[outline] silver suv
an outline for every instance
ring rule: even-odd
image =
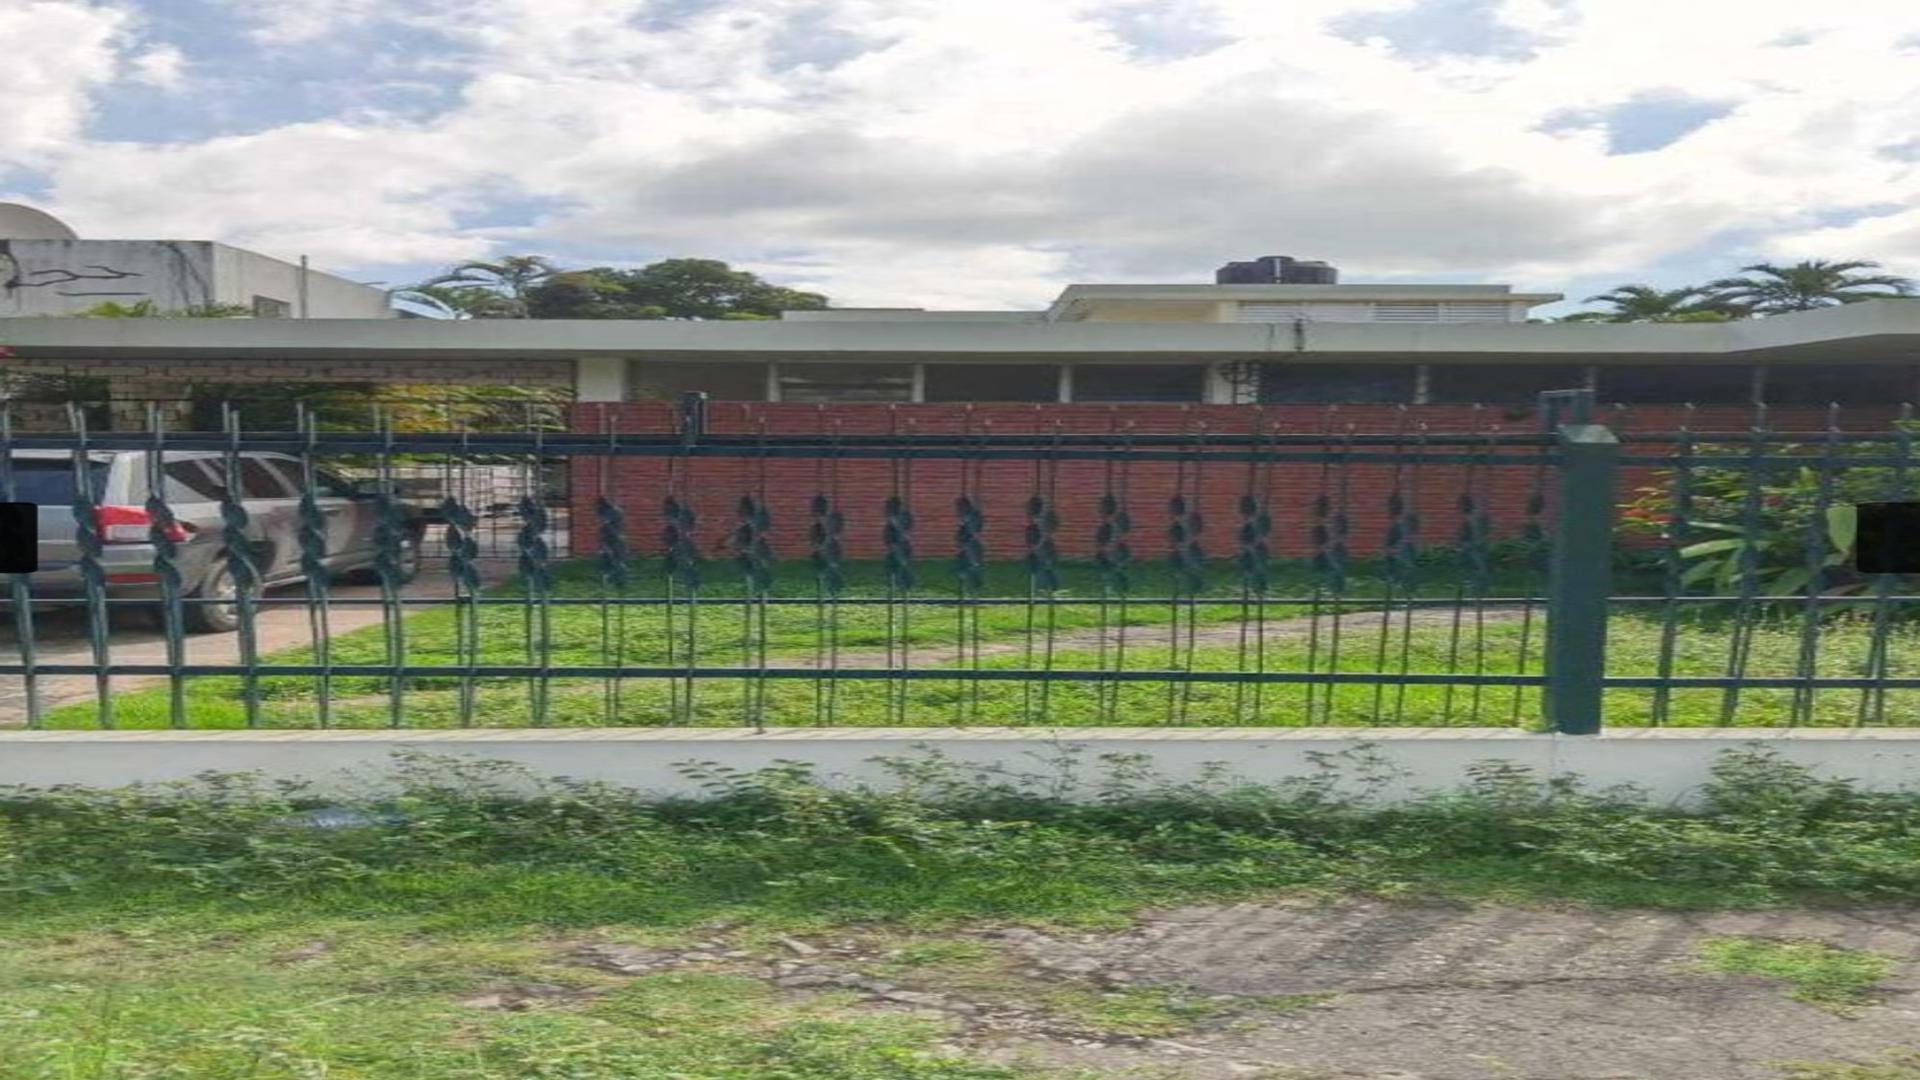
[[[237,590],[227,564],[224,522],[218,504],[229,479],[225,454],[216,452],[168,451],[161,453],[162,496],[177,521],[173,535],[185,596],[206,602],[181,606],[188,629],[197,632],[225,632],[238,627]],[[151,451],[102,451],[88,453],[88,472],[107,595],[162,599],[147,506]],[[38,571],[27,576],[31,600],[69,600],[86,596],[74,511],[76,477],[73,452],[61,450],[16,450],[10,453],[15,500],[39,504]],[[245,535],[264,588],[304,581],[299,540],[299,505],[304,483],[301,461],[288,455],[250,451],[237,456],[239,494],[249,519]],[[376,580],[378,495],[372,484],[353,484],[331,470],[315,470],[316,502],[325,520],[326,566],[330,576]],[[417,573],[424,524],[414,510],[399,507],[404,524],[398,560],[398,580],[408,581]]]

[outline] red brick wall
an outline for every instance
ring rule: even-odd
[[[983,504],[988,558],[1011,559],[1025,554],[1026,504],[1035,491],[1035,465],[1026,460],[984,462],[844,460],[832,467],[822,458],[680,460],[671,486],[695,507],[697,545],[706,555],[727,556],[741,495],[764,491],[773,524],[771,543],[782,560],[807,557],[814,494],[835,487],[847,524],[842,543],[849,558],[883,555],[884,501],[898,489],[914,511],[916,556],[941,559],[954,553],[955,503],[964,487]],[[718,403],[710,407],[708,430],[717,434],[1053,433],[1114,433],[1128,426],[1139,434],[1246,434],[1264,432],[1325,434],[1334,447],[1341,432],[1465,434],[1539,431],[1539,420],[1530,410],[1448,405],[1421,406],[1003,405],[833,405]],[[1358,557],[1380,552],[1392,517],[1389,500],[1397,490],[1420,515],[1423,545],[1452,544],[1463,523],[1462,496],[1470,494],[1488,508],[1495,538],[1519,535],[1543,476],[1532,464],[1487,466],[1370,464],[1358,459],[1324,486],[1321,464],[1275,462],[1251,482],[1251,491],[1269,506],[1275,522],[1270,546],[1278,557],[1313,554],[1314,503],[1324,492],[1349,516],[1349,550]],[[1092,555],[1101,498],[1124,478],[1134,527],[1128,539],[1136,558],[1164,556],[1168,550],[1169,500],[1179,490],[1196,500],[1203,517],[1202,546],[1209,557],[1230,557],[1238,550],[1239,504],[1250,485],[1247,463],[1216,461],[1197,466],[1144,461],[1111,471],[1104,462],[1058,462],[1039,477],[1062,522],[1053,539],[1065,558]],[[660,458],[575,458],[572,491],[576,555],[598,550],[596,504],[605,483],[626,515],[626,541],[641,555],[659,554],[670,464]],[[574,405],[575,431],[660,434],[673,431],[673,407],[664,403]],[[1622,432],[1672,431],[1687,415],[1682,408],[1646,407],[1626,412],[1609,410],[1600,418]],[[1686,421],[1695,431],[1740,432],[1752,424],[1752,410],[1732,406],[1696,410]],[[1824,409],[1782,410],[1769,418],[1775,429],[1817,431],[1827,424]],[[1847,426],[1883,428],[1891,413],[1856,409]],[[1655,469],[1624,469],[1622,492],[1652,483]]]

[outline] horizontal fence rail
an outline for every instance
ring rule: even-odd
[[[164,410],[98,432],[93,406],[19,427],[0,409],[0,498],[41,504],[40,570],[8,580],[10,641],[0,642],[0,720],[37,727],[1148,724],[1529,726],[1586,734],[1606,724],[1888,724],[1920,717],[1920,643],[1912,578],[1851,571],[1847,515],[1854,503],[1920,498],[1911,411],[1715,414],[1607,410],[1572,392],[1528,417],[1456,409],[1444,428],[1417,410],[1216,410],[1156,431],[1112,414],[1015,426],[991,410],[932,406],[874,410],[865,431],[804,406],[586,405],[504,414],[370,409],[364,424],[297,408],[270,431],[230,403],[209,430],[172,430]]]

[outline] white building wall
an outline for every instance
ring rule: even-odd
[[[300,288],[301,268],[296,264],[225,245],[213,244],[216,282],[221,295],[220,302],[252,307],[255,296],[282,301],[289,305],[290,317],[302,317]],[[382,288],[363,285],[336,276],[309,269],[307,273],[306,318],[391,318],[387,295]]]
[[[296,264],[207,241],[15,240],[0,238],[0,316],[71,316],[107,301],[131,306],[147,300],[167,312],[214,304],[237,304],[251,308],[256,295],[287,302],[291,316],[298,316],[300,270]],[[383,318],[391,316],[385,291],[312,270],[308,273],[309,318]]]
[[[105,302],[132,305],[148,299],[161,309],[179,309],[218,302],[211,243],[190,241],[16,240],[0,239],[0,316],[68,316]]]

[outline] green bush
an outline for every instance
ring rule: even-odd
[[[1750,589],[1757,594],[1786,595],[1812,590],[1827,594],[1861,592],[1869,583],[1850,568],[1857,531],[1855,503],[1920,499],[1920,468],[1848,464],[1856,458],[1914,457],[1910,439],[1891,434],[1885,441],[1852,442],[1831,446],[1804,444],[1767,446],[1767,456],[1806,458],[1806,464],[1778,465],[1742,461],[1751,451],[1719,446],[1704,448],[1684,477],[1672,469],[1658,474],[1656,484],[1643,488],[1621,509],[1625,535],[1655,539],[1675,552],[1684,565],[1680,580],[1683,587],[1730,595]],[[1682,519],[1677,486],[1684,480],[1688,502]]]
[[[828,788],[796,762],[748,773],[688,766],[710,788],[707,797],[649,801],[607,784],[537,779],[510,765],[405,757],[395,793],[350,802],[366,818],[360,827],[321,829],[287,824],[287,817],[320,804],[305,788],[228,775],[139,789],[12,791],[0,804],[0,889],[17,894],[104,894],[163,888],[252,897],[484,870],[562,871],[745,902],[774,895],[851,914],[892,915],[930,903],[977,911],[1022,904],[1033,895],[1119,904],[1238,889],[1307,886],[1400,892],[1434,887],[1493,864],[1503,885],[1573,896],[1637,886],[1701,890],[1710,902],[1765,903],[1793,896],[1910,897],[1920,890],[1920,795],[1868,793],[1845,781],[1824,780],[1760,750],[1725,754],[1697,812],[1653,807],[1632,790],[1589,791],[1572,778],[1542,778],[1509,763],[1484,763],[1462,791],[1391,806],[1373,797],[1389,775],[1365,752],[1323,761],[1320,774],[1280,785],[1250,785],[1218,772],[1194,783],[1170,784],[1128,758],[1107,759],[1072,801],[1028,778],[969,771],[939,757],[891,763],[904,781],[894,790]]]

